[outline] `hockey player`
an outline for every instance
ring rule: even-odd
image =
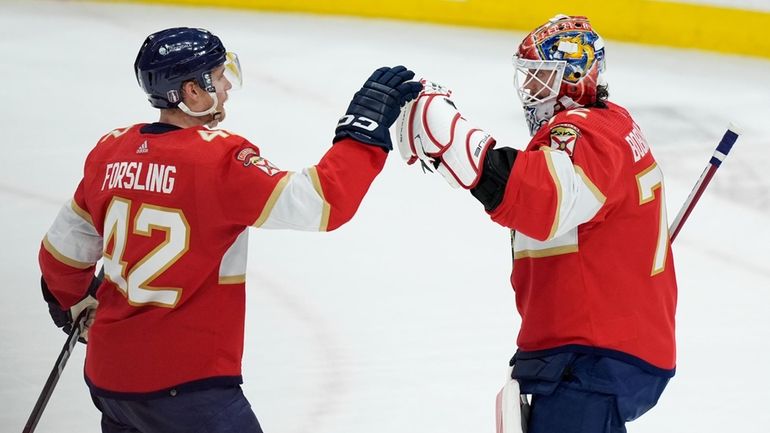
[[[604,44],[585,17],[558,15],[526,36],[514,56],[515,84],[532,137],[525,150],[493,146],[496,140],[459,114],[447,88],[429,82],[415,101],[407,105],[398,121],[400,151],[411,164],[419,159],[424,166],[442,174],[450,184],[467,189],[481,202],[492,220],[512,230],[513,269],[511,279],[522,321],[517,341],[518,349],[512,360],[512,385],[520,385],[521,393],[532,395],[528,433],[614,433],[626,431],[624,426],[654,406],[675,370],[674,323],[677,289],[668,232],[662,174],[641,131],[625,109],[608,101],[608,91],[602,75],[605,65]],[[522,431],[520,424],[508,422],[498,426],[502,432]],[[518,405],[518,394],[504,404]]]
[[[337,127],[332,146],[318,164],[294,173],[276,168],[249,140],[213,126],[225,119],[228,90],[240,83],[241,71],[237,56],[226,50],[219,38],[205,29],[171,28],[150,35],[142,45],[134,64],[136,77],[153,107],[160,109],[160,121],[117,129],[103,136],[85,160],[84,174],[71,202],[63,207],[43,240],[39,256],[45,296],[56,324],[70,330],[73,319],[85,307],[97,312],[88,320],[85,377],[96,405],[102,413],[102,432],[182,433],[197,432],[262,432],[258,422],[240,388],[244,325],[246,261],[249,227],[319,231],[332,231],[351,219],[392,147],[388,128],[397,118],[400,106],[414,98],[423,87],[404,66],[378,68],[355,95]],[[103,259],[104,280],[91,285],[93,296],[85,296],[99,259]]]

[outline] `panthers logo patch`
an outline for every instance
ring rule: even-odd
[[[257,151],[251,148],[242,149],[237,155],[236,159],[242,162],[244,167],[255,166],[270,176],[272,176],[281,171],[281,170],[274,165],[269,161],[259,155]]]
[[[560,124],[551,128],[550,135],[550,147],[555,150],[561,150],[566,152],[571,157],[572,157],[576,143],[580,136],[580,131],[576,126],[569,124]]]

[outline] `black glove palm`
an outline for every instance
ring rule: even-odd
[[[422,89],[422,84],[414,81],[409,81],[414,77],[414,73],[402,66],[379,68],[368,78],[361,89],[354,96],[345,115],[340,120],[335,131],[335,136],[333,142],[349,137],[366,144],[381,147],[387,151],[392,150],[392,145],[389,128],[396,120],[403,105],[417,96]]]

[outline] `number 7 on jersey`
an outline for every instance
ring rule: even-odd
[[[654,254],[651,275],[656,275],[664,270],[668,248],[668,232],[667,217],[665,201],[665,194],[663,184],[663,175],[656,162],[651,165],[651,166],[636,175],[639,194],[639,204],[644,205],[655,200],[655,190],[660,188],[660,200],[656,200],[659,208],[659,223],[656,246]]]

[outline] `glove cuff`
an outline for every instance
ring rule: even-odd
[[[48,287],[46,282],[41,275],[41,289],[44,300],[50,305],[54,305],[61,310],[62,308],[58,301],[52,293]]]
[[[491,149],[487,154],[483,162],[483,169],[481,177],[476,186],[471,190],[471,194],[483,204],[486,211],[492,213],[502,201],[510,174],[518,152],[515,148],[500,148],[498,149]]]
[[[332,141],[334,144],[346,138],[350,138],[361,143],[368,145],[382,148],[387,153],[393,149],[389,134],[387,130],[388,134],[385,140],[375,138],[356,131],[346,130],[340,130],[342,131],[337,131]]]

